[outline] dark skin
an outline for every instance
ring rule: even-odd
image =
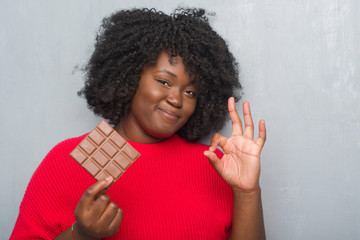
[[[123,214],[123,212],[115,203],[110,201],[110,196],[104,193],[114,180],[110,177],[109,179],[105,179],[94,184],[87,189],[82,196],[74,212],[76,220],[76,224],[74,226],[74,237],[78,240],[93,240],[100,239],[104,237],[108,237],[113,235],[117,232],[121,222]],[[69,228],[54,239],[60,240],[73,239],[71,228]]]
[[[155,143],[163,141],[174,134],[184,125],[194,112],[197,100],[196,96],[197,92],[197,88],[191,81],[183,63],[180,56],[173,59],[174,64],[170,64],[168,55],[164,50],[159,55],[156,65],[149,64],[144,67],[138,89],[133,98],[129,114],[125,118],[116,128],[120,135],[130,140],[143,143]]]
[[[228,103],[228,107],[230,116],[232,123],[232,135],[228,138],[224,137],[219,134],[215,134],[212,138],[209,150],[203,153],[207,157],[214,168],[225,181],[231,186],[234,196],[234,200],[232,233],[229,239],[265,239],[265,232],[263,218],[261,198],[261,192],[259,184],[260,168],[260,154],[266,139],[266,135],[265,120],[259,121],[259,133],[258,137],[254,142],[254,126],[250,110],[250,106],[248,102],[244,102],[243,108],[245,127],[243,131],[242,122],[236,110],[234,98],[230,97]],[[213,151],[219,146],[223,149],[224,154],[220,160]]]
[[[261,194],[259,183],[260,169],[260,154],[266,138],[266,131],[264,119],[259,122],[259,137],[254,141],[254,128],[249,103],[245,102],[243,106],[245,129],[242,128],[242,122],[236,110],[234,98],[230,97],[228,103],[228,108],[233,127],[232,134],[229,138],[216,134],[212,138],[209,150],[204,152],[210,163],[222,178],[231,186],[234,196],[233,221],[231,239],[265,239],[265,234],[262,211]],[[174,63],[170,65],[168,56],[164,50],[160,55],[155,65],[146,65],[143,70],[137,91],[133,98],[131,107],[128,116],[115,127],[116,131],[125,138],[129,140],[144,143],[155,143],[163,141],[177,132],[187,121],[195,110],[197,89],[186,71],[181,57],[176,57]],[[114,203],[110,201],[110,197],[104,193],[111,183],[112,179],[97,182],[86,190],[79,202],[75,210],[76,223],[74,227],[74,235],[78,240],[85,239],[93,240],[114,235],[118,231],[122,218],[122,210]],[[70,227],[55,239],[72,239]],[[220,160],[214,152],[219,145],[225,151],[223,156]]]

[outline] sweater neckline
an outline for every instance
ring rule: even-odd
[[[157,152],[166,150],[169,148],[173,148],[178,145],[181,141],[182,140],[178,135],[174,134],[174,135],[161,142],[157,143],[143,143],[135,142],[130,140],[126,140],[128,143],[136,149],[138,149],[142,151],[143,152]]]

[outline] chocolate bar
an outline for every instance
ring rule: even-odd
[[[76,161],[88,172],[96,179],[99,181],[109,176],[112,176],[115,182],[129,167],[140,155],[126,140],[122,137],[107,123],[103,120],[90,132],[70,154],[71,157]]]

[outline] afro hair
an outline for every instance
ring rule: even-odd
[[[201,9],[190,9],[178,8],[170,16],[154,9],[143,9],[121,10],[104,19],[97,34],[94,51],[84,69],[85,73],[85,83],[83,89],[78,94],[86,99],[89,108],[96,114],[108,119],[110,124],[117,125],[128,113],[132,99],[137,89],[143,68],[147,63],[155,64],[160,52],[164,49],[169,55],[169,60],[178,55],[182,57],[187,72],[193,75],[198,90],[197,105],[194,113],[188,121],[176,134],[191,142],[195,141],[213,131],[221,130],[228,118],[227,105],[227,99],[232,96],[239,100],[241,87],[238,77],[238,65],[223,38],[214,31],[209,24],[205,10]]]

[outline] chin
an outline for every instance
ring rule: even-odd
[[[175,131],[148,131],[149,134],[153,137],[159,139],[164,139],[164,140],[174,135],[175,133],[176,135],[177,130]]]
[[[181,127],[172,125],[164,124],[163,123],[158,125],[154,124],[151,129],[148,129],[147,133],[153,137],[155,138],[162,139],[166,139],[172,136],[177,133],[177,132],[182,126],[183,125],[179,126]]]
[[[165,134],[161,133],[160,134],[158,133],[156,134],[151,134],[152,136],[158,139],[162,139],[164,140],[174,135],[176,133],[171,133],[167,134],[163,133]]]

